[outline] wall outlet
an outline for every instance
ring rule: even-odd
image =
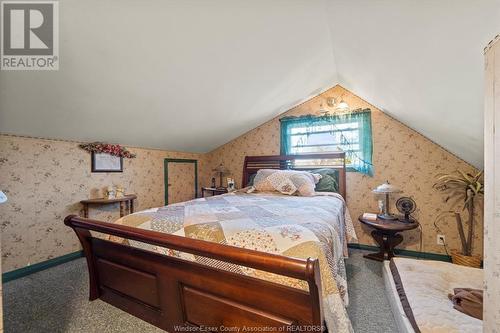
[[[445,243],[445,236],[443,235],[438,234],[437,237],[437,244],[439,245],[443,245],[444,247]]]

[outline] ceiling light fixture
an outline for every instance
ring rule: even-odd
[[[336,108],[337,110],[341,111],[345,111],[349,110],[349,107],[348,103],[343,100],[343,97],[340,102],[338,104]]]
[[[333,111],[346,112],[350,110],[348,103],[344,101],[342,96],[340,102],[337,103],[336,99],[333,97],[327,97],[326,100],[327,107],[325,108],[321,103],[318,112],[320,115],[324,115],[324,116],[336,113]]]

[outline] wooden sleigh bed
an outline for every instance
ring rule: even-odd
[[[321,296],[321,284],[318,259],[312,258],[305,260],[240,248],[216,243],[94,220],[71,215],[63,222],[73,229],[81,242],[88,266],[90,283],[90,300],[100,299],[169,332],[200,330],[206,331],[249,330],[283,331],[302,330],[314,331],[324,330]],[[244,275],[102,239],[92,235],[91,231],[97,232],[235,264],[305,281],[310,291],[302,290]],[[309,170],[325,167],[339,169],[339,191],[345,199],[346,186],[344,153],[332,153],[294,156],[251,156],[245,158],[242,185],[248,185],[249,176],[264,168]],[[327,164],[317,165],[307,164],[312,160],[320,159]]]

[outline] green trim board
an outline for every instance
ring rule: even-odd
[[[427,252],[421,252],[412,250],[398,249],[394,249],[394,254],[405,256],[418,258],[423,259],[435,260],[447,262],[451,262],[451,256],[447,255]],[[365,250],[374,251],[379,251],[379,246],[361,244],[355,243],[349,243],[348,246],[350,248]]]
[[[58,257],[54,258],[41,262],[18,269],[12,271],[6,272],[2,274],[2,284],[25,276],[59,265],[83,257],[83,251],[78,251],[71,253]]]
[[[198,161],[194,159],[181,159],[169,158],[165,158],[164,161],[164,182],[165,194],[164,199],[165,205],[168,205],[168,163],[194,163],[194,169],[195,183],[194,187],[195,193],[195,198],[198,197]]]

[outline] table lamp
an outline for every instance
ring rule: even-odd
[[[223,177],[224,175],[229,173],[229,170],[225,167],[221,164],[212,170],[219,174],[220,180],[220,185],[218,188],[218,189],[222,189],[226,187],[223,186]]]
[[[401,193],[402,191],[396,187],[392,185],[387,181],[386,182],[380,185],[371,192],[378,194],[385,195],[385,199],[384,206],[382,212],[383,213],[377,214],[378,219],[379,218],[389,220],[395,220],[399,218],[397,216],[390,213],[389,203],[390,195],[393,194],[397,193]]]

